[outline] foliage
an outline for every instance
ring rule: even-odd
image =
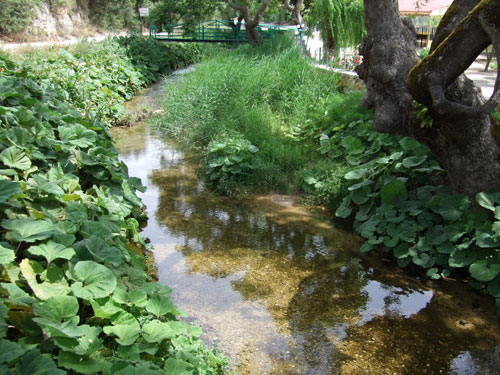
[[[474,203],[479,209],[471,210],[473,203],[467,197],[452,193],[444,186],[445,174],[428,149],[411,138],[376,133],[372,128],[372,115],[358,106],[362,94],[342,95],[328,92],[324,85],[328,82],[333,87],[332,73],[314,73],[293,57],[295,53],[290,49],[265,45],[257,49],[242,48],[210,60],[168,93],[165,104],[166,116],[157,126],[206,151],[206,171],[214,189],[226,193],[251,188],[267,191],[278,189],[286,191],[292,187],[307,192],[313,202],[323,204],[336,213],[337,217],[352,220],[355,229],[366,241],[361,250],[365,252],[378,251],[393,258],[402,267],[410,266],[421,270],[434,279],[451,276],[468,279],[471,285],[495,297],[500,307],[500,192],[487,192],[478,194]],[[421,116],[426,117],[425,108],[421,108]],[[254,146],[259,150],[251,153],[250,146]]]
[[[128,29],[137,28],[139,23],[139,17],[136,9],[137,5],[137,0],[89,0],[89,19],[91,23],[102,28],[108,29]]]
[[[156,81],[160,75],[168,74],[174,70],[192,63],[199,61],[201,54],[201,48],[199,44],[195,43],[179,44],[181,43],[173,43],[163,44],[148,38],[145,38],[137,34],[131,34],[125,37],[119,37],[116,39],[119,44],[126,49],[127,54],[135,68],[141,72],[148,82]]]
[[[326,48],[333,50],[337,56],[340,48],[356,46],[360,43],[365,33],[364,25],[363,0],[314,0],[311,8],[307,13],[304,20],[311,31],[318,25]]]
[[[144,258],[145,242],[139,232],[139,223],[144,217],[144,207],[135,192],[143,189],[139,179],[127,177],[127,167],[119,161],[104,123],[85,118],[68,103],[67,93],[52,83],[52,79],[24,67],[18,67],[1,56],[0,61],[0,203],[1,207],[0,270],[0,367],[0,373],[73,374],[221,374],[224,370],[226,361],[206,348],[200,339],[201,330],[177,319],[184,314],[172,303],[169,288],[150,281]]]
[[[101,43],[88,42],[84,40],[78,45],[72,49],[73,53],[63,49],[50,51],[49,53],[38,52],[24,56],[23,64],[43,79],[47,79],[54,83],[64,92],[65,100],[70,103],[88,118],[97,118],[109,125],[120,122],[124,115],[124,109],[121,103],[132,98],[135,92],[144,86],[158,79],[160,75],[198,59],[199,53],[198,46],[188,46],[174,45],[167,47],[160,44],[135,35],[131,35],[127,37],[119,37],[118,42],[114,39],[108,39]],[[143,53],[142,57],[137,57],[138,50]]]
[[[218,190],[224,189],[220,191],[225,194],[230,195],[237,186],[244,185],[248,180],[248,176],[256,169],[256,165],[258,161],[253,154],[258,153],[258,148],[253,145],[240,134],[228,134],[222,133],[209,143],[207,147],[206,174],[210,183]]]
[[[213,13],[217,7],[219,2],[218,0],[201,1],[195,0],[159,0],[152,9],[149,16],[150,22],[158,27],[161,32],[163,25],[172,25],[180,22],[181,20],[184,24],[184,29],[189,33],[194,31],[198,23],[202,20],[209,18]]]
[[[0,34],[9,34],[22,31],[30,22],[33,12],[33,8],[40,0],[2,0],[2,5],[0,8]]]
[[[220,140],[220,134],[231,136],[237,134],[259,149],[258,155],[259,161],[246,180],[255,189],[262,192],[271,189],[289,189],[295,177],[296,173],[307,166],[311,150],[289,135],[292,126],[305,122],[311,107],[321,98],[329,96],[331,90],[335,85],[336,77],[332,75],[324,75],[311,66],[303,59],[299,50],[287,39],[280,39],[256,48],[245,46],[210,58],[166,93],[164,118],[158,120],[157,127],[165,132],[176,136],[182,141],[205,150],[212,141]],[[230,187],[216,186],[218,190],[228,192]],[[213,183],[224,182],[224,179],[215,179]]]

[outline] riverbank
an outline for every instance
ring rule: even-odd
[[[179,319],[186,315],[173,304],[169,287],[151,281],[145,258],[150,248],[138,231],[144,219],[144,206],[135,193],[144,189],[141,181],[128,175],[126,166],[119,161],[106,124],[100,120],[99,111],[92,116],[78,112],[89,104],[90,97],[78,96],[84,103],[73,103],[72,91],[26,64],[17,64],[2,54],[0,58],[0,103],[2,110],[0,117],[1,217],[0,252],[1,288],[0,345],[6,353],[0,360],[0,373],[28,370],[36,363],[36,371],[54,374],[127,374],[131,373],[172,374],[181,369],[185,372],[221,375],[225,373],[226,359],[208,347],[199,339],[202,330]],[[85,65],[92,74],[93,61],[77,61],[65,50],[59,61],[45,60],[46,64],[59,63],[62,68],[55,74]],[[107,61],[117,70],[116,56],[107,55]],[[102,57],[101,46],[93,46],[93,52]]]
[[[174,302],[199,323],[204,332],[203,339],[218,346],[230,357],[232,367],[239,375],[261,375],[281,373],[290,375],[342,373],[351,375],[368,374],[421,373],[478,374],[494,373],[499,368],[497,352],[500,343],[494,305],[488,297],[474,294],[462,284],[448,280],[423,283],[375,257],[365,255],[358,251],[363,242],[359,237],[334,227],[331,223],[312,214],[287,195],[246,196],[235,199],[213,194],[200,171],[199,152],[171,142],[146,124],[130,128],[112,129],[121,160],[127,165],[131,175],[141,178],[149,189],[140,195],[147,208],[149,220],[142,233],[152,241],[161,283],[172,286]]]
[[[489,220],[488,211],[495,211],[498,193],[479,193],[475,199],[481,209],[474,213],[469,209],[472,203],[468,197],[453,193],[443,184],[445,179],[443,170],[428,149],[411,138],[377,133],[371,127],[371,114],[361,109],[358,104],[361,94],[357,93],[346,95],[333,91],[337,78],[334,73],[319,72],[302,58],[294,46],[280,40],[274,46],[268,45],[259,50],[243,47],[212,59],[166,94],[165,115],[156,125],[162,132],[175,136],[197,148],[203,156],[204,172],[209,183],[215,191],[226,195],[252,193],[304,191],[312,201],[326,207],[365,239],[361,251],[376,253],[401,267],[431,279],[454,278],[468,281],[469,285],[500,300],[500,261],[495,250],[500,236],[495,219]]]

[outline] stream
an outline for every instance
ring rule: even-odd
[[[145,121],[132,127],[111,129],[121,160],[129,167],[129,175],[139,177],[148,189],[140,197],[146,205],[149,221],[142,234],[152,241],[160,282],[173,287],[173,300],[189,316],[189,320],[202,327],[205,342],[216,346],[230,358],[232,369],[239,374],[304,374],[311,375],[344,374],[407,374],[500,375],[500,331],[492,298],[478,295],[464,285],[455,281],[421,282],[375,257],[366,257],[359,252],[361,241],[357,236],[336,228],[327,220],[314,215],[287,196],[273,195],[236,200],[212,194],[198,173],[198,157],[157,134]],[[183,72],[178,73],[146,90],[126,105],[130,112],[145,107],[153,111],[158,110],[163,87],[180,78]]]

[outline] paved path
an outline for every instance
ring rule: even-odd
[[[496,70],[490,67],[485,73],[484,69],[485,65],[485,60],[479,59],[471,65],[465,73],[468,78],[474,81],[476,85],[480,86],[483,94],[487,99],[490,98],[493,92],[495,82],[497,74]]]
[[[14,51],[18,49],[25,48],[35,48],[55,46],[62,46],[76,44],[81,41],[83,37],[79,39],[70,39],[57,41],[49,41],[25,43],[5,43],[0,40],[0,48],[9,51]],[[114,36],[125,35],[125,33],[110,33],[86,38],[90,41],[102,41],[107,37]]]

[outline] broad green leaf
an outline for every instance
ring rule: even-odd
[[[72,258],[75,254],[74,248],[69,248],[61,244],[57,243],[53,241],[48,241],[48,242],[41,244],[37,246],[31,246],[27,251],[32,255],[39,256],[43,256],[47,261],[49,263],[56,259],[64,259],[68,260]]]
[[[427,241],[428,244],[432,246],[437,245],[439,245],[447,241],[447,234],[446,234],[443,226],[441,225],[436,225],[426,231],[425,234]]]
[[[23,355],[20,360],[16,365],[16,375],[65,375],[66,372],[58,368],[52,359],[47,356],[43,355],[36,349],[32,349]]]
[[[382,203],[386,203],[393,204],[397,202],[406,200],[408,197],[408,193],[404,183],[399,180],[395,180],[387,184],[382,187],[380,193]]]
[[[468,209],[470,204],[469,200],[465,196],[459,195],[443,194],[445,195],[440,195],[432,199],[430,207],[433,211],[441,215],[445,220],[450,221],[455,221],[459,219],[462,215],[464,211]]]
[[[452,251],[452,252],[448,261],[449,267],[460,268],[470,265],[476,260],[477,255],[475,250],[471,249],[466,249],[462,250],[460,249],[456,249]]]
[[[436,280],[437,280],[441,278],[441,275],[439,273],[439,269],[437,268],[430,268],[429,270],[428,268],[426,275],[430,278]]]
[[[418,253],[417,255],[412,257],[413,264],[414,263],[422,267],[427,268],[433,265],[435,263],[434,262],[429,254],[425,253]]]
[[[10,341],[2,339],[0,339],[0,364],[4,363],[8,363],[18,358],[24,354],[25,350],[20,345],[15,342]]]
[[[0,153],[0,161],[7,166],[13,168],[18,169],[24,171],[31,169],[31,161],[23,150],[15,146],[11,146]]]
[[[482,281],[490,281],[494,279],[500,272],[500,264],[488,264],[488,262],[483,260],[479,260],[470,265],[469,270],[471,276],[477,280]]]
[[[60,351],[58,357],[58,362],[59,366],[75,371],[80,374],[96,374],[101,371],[101,367],[97,361],[87,356],[81,356],[76,354],[63,351]]]
[[[409,254],[409,247],[407,243],[401,243],[395,247],[393,251],[395,257],[398,259],[406,258]]]
[[[348,154],[352,154],[357,155],[362,153],[366,150],[361,141],[361,140],[352,136],[347,136],[342,139],[341,144],[346,150]]]
[[[375,249],[375,246],[368,241],[367,241],[361,246],[360,250],[362,253],[366,253]]]
[[[368,186],[366,186],[361,188],[354,191],[353,190],[352,197],[352,201],[358,205],[361,205],[367,202],[370,198],[371,188]]]
[[[78,301],[75,297],[66,295],[62,295],[49,298],[43,302],[40,303],[40,309],[36,312],[44,318],[52,320],[56,322],[60,322],[67,318],[71,318],[77,315],[79,309],[79,305]]]
[[[37,279],[37,275],[43,274],[44,269],[38,262],[25,258],[20,264],[20,268],[22,273],[32,290],[35,295],[41,300],[45,300],[51,297],[60,296],[67,294],[69,292],[69,288],[67,283],[64,279],[59,282],[43,282],[39,283]]]
[[[193,373],[194,369],[193,365],[180,359],[179,359],[171,357],[165,361],[165,365],[164,368],[167,374],[172,375],[188,375]]]
[[[187,329],[187,324],[182,322],[173,321],[165,322],[161,322],[157,320],[153,320],[144,324],[142,328],[143,330],[143,336],[146,341],[152,343],[159,343],[166,339],[171,339],[178,335],[186,333]]]
[[[2,288],[7,291],[7,301],[14,305],[28,307],[32,305],[36,300],[15,284],[11,283],[4,282],[0,284]]]
[[[488,289],[489,294],[496,298],[500,298],[500,281],[498,277],[497,278],[489,282],[488,281],[487,291]]]
[[[352,212],[352,207],[351,209],[349,201],[344,200],[340,206],[338,208],[335,213],[336,216],[341,218],[345,218],[349,217]]]
[[[24,219],[3,220],[1,224],[5,229],[9,230],[7,237],[18,242],[33,242],[46,239],[52,236],[54,232],[54,225],[48,221],[40,220],[32,220],[22,218]]]
[[[14,182],[2,179],[0,179],[0,203],[2,203],[7,202],[12,196],[23,193],[20,185],[18,182]]]
[[[424,156],[415,156],[406,158],[402,160],[402,163],[404,167],[408,168],[412,168],[422,164],[427,158],[427,155],[422,155]]]
[[[72,145],[79,147],[86,148],[95,144],[97,139],[96,134],[94,131],[88,129],[84,126],[79,124],[75,124],[71,126],[58,126],[59,135],[61,140],[67,142]]]
[[[147,293],[140,290],[132,290],[128,292],[120,288],[117,288],[112,296],[113,300],[121,304],[126,304],[130,306],[145,307],[148,301],[147,297]]]
[[[14,250],[3,246],[3,245],[0,244],[0,264],[5,265],[6,265],[12,262],[15,258],[15,254]]]
[[[476,200],[479,205],[489,210],[494,212],[496,207],[496,206],[500,205],[500,193],[498,192],[481,192],[477,194],[476,195]]]
[[[176,310],[174,305],[170,297],[156,296],[149,299],[146,305],[146,310],[156,316],[159,317],[165,316],[167,314],[173,314]]]
[[[106,298],[107,299],[91,300],[90,302],[94,311],[94,316],[97,318],[102,318],[109,319],[114,315],[120,312],[124,311],[119,304],[114,301],[110,299]]]
[[[57,321],[43,317],[36,317],[32,320],[37,323],[44,331],[49,337],[53,337],[74,338],[81,336],[81,328],[78,324],[80,319],[77,315],[67,319],[63,322]]]
[[[86,299],[93,299],[106,297],[111,294],[115,290],[117,283],[116,279],[111,270],[104,266],[93,261],[80,261],[75,266],[73,271],[74,273],[76,282],[71,285],[71,290],[76,297]]]
[[[195,338],[199,338],[203,333],[202,329],[200,327],[196,326],[192,325],[194,326],[190,326],[189,329],[190,335]]]
[[[352,180],[364,178],[369,174],[369,171],[368,170],[363,168],[364,169],[356,169],[345,174],[344,178],[348,180]]]
[[[112,373],[115,375],[160,375],[171,374],[168,372],[163,371],[165,370],[156,370],[149,368],[143,366],[137,365],[137,367],[132,367],[134,366],[130,365],[125,368],[119,371],[115,372]],[[189,375],[188,373],[184,373],[184,375]]]
[[[115,267],[118,267],[123,264],[125,260],[124,257],[119,249],[110,247],[105,241],[98,237],[93,236],[83,241],[86,247],[96,260],[102,262],[107,262],[111,264]]]
[[[93,353],[102,348],[102,341],[99,337],[100,333],[102,332],[102,328],[97,326],[82,325],[80,326],[81,332],[81,337],[78,338],[78,345],[71,350],[78,355],[89,355]]]
[[[103,330],[108,335],[114,335],[118,337],[116,340],[120,345],[126,346],[131,345],[138,339],[141,329],[139,324],[136,320],[133,324],[127,324],[111,326],[105,326]]]

